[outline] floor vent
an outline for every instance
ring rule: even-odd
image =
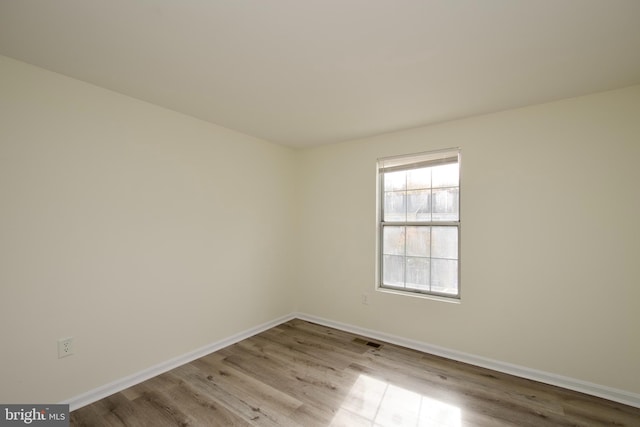
[[[380,348],[382,345],[378,343],[370,341],[360,338],[356,338],[352,341],[358,344],[366,345],[375,348]]]

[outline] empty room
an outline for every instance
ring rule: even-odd
[[[640,0],[323,0],[144,0],[1,0],[0,11],[0,425],[143,426],[639,426],[640,419]]]

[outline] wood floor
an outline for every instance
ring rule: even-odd
[[[295,319],[75,411],[71,413],[71,426],[350,426],[536,426],[640,426],[640,409],[453,361],[382,342],[370,342],[364,337]]]

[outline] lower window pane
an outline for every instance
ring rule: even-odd
[[[450,294],[458,294],[458,260],[438,259],[431,258],[431,290],[435,292]]]
[[[434,226],[431,230],[431,256],[435,258],[443,258],[455,260],[458,259],[458,228],[453,226],[448,227]]]
[[[427,226],[413,226],[411,227],[406,227],[406,255],[410,256],[425,257],[430,257],[431,235],[431,227]]]
[[[389,255],[383,255],[383,284],[404,287],[405,282],[404,277],[404,263],[405,258],[403,256]]]
[[[430,258],[412,257],[406,257],[406,288],[428,291],[430,290]]]
[[[392,255],[405,255],[405,227],[397,226],[389,226],[383,228],[383,254]]]

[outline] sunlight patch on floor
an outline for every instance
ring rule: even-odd
[[[375,426],[425,426],[448,427],[461,427],[461,410],[457,407],[363,374],[362,373],[352,387],[343,404],[332,421],[331,426],[347,426],[351,427],[364,426],[370,427]]]

